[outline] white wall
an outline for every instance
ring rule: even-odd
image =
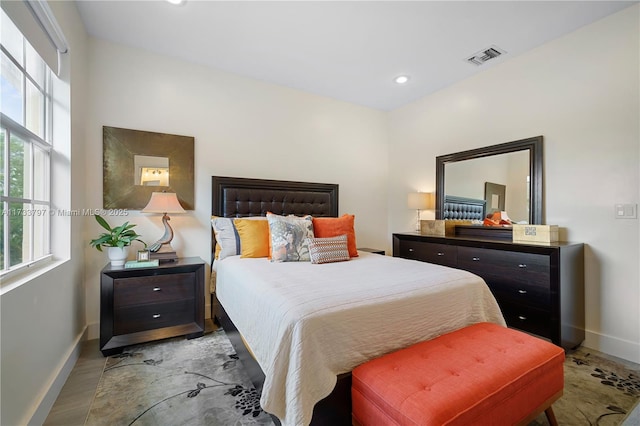
[[[89,110],[86,130],[86,163],[88,174],[85,181],[87,208],[102,208],[102,125],[190,136],[195,137],[195,211],[182,215],[172,215],[171,222],[176,234],[172,243],[179,256],[199,256],[208,262],[210,258],[211,175],[334,183],[339,184],[339,212],[356,214],[357,245],[388,249],[386,204],[387,200],[387,124],[385,114],[378,111],[273,85],[103,41],[91,39]],[[99,314],[99,271],[107,262],[105,255],[86,246],[87,315],[92,337],[96,337]],[[107,218],[113,224],[129,220],[136,224],[145,241],[152,242],[162,234],[160,217],[144,215],[132,211],[128,217]],[[87,218],[87,241],[101,229],[92,218]]]
[[[83,282],[84,252],[83,221],[68,218],[56,218],[53,246],[57,259],[55,267],[19,286],[11,286],[1,295],[1,387],[2,405],[0,425],[39,424],[43,422],[77,357],[79,342],[85,330],[86,322],[84,309],[85,297]],[[52,2],[51,7],[64,31],[70,46],[70,53],[62,57],[63,69],[60,83],[54,87],[56,102],[53,114],[71,116],[71,123],[55,130],[55,146],[52,200],[54,209],[81,209],[84,205],[84,136],[86,76],[86,34],[73,2]]]
[[[584,345],[640,363],[640,277],[638,264],[640,239],[638,220],[614,220],[614,203],[638,203],[640,196],[640,86],[639,82],[640,28],[640,6],[636,5],[488,70],[474,77],[390,113],[390,138],[389,223],[390,233],[411,229],[412,213],[405,209],[406,194],[416,189],[428,191],[435,187],[435,156],[540,135],[544,135],[544,201],[547,223],[562,226],[565,239],[586,243],[586,313],[587,337]]]

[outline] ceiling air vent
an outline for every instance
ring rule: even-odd
[[[490,46],[489,48],[481,50],[465,60],[468,61],[466,62],[479,66],[490,60],[499,56],[507,52],[501,49],[496,46]]]

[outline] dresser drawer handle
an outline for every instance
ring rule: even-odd
[[[443,252],[437,252],[437,256],[443,256],[446,254]]]
[[[154,287],[153,290],[155,292],[161,291],[161,288],[159,287]]]
[[[415,250],[413,248],[409,248],[408,250],[409,252],[413,252]]]
[[[523,316],[518,316],[518,319],[523,321],[527,319],[527,317]]]
[[[527,265],[525,264],[519,264],[518,267],[521,268],[527,268]]]
[[[480,261],[480,258],[478,257],[474,257],[473,256],[472,261]]]
[[[159,314],[153,314],[152,318],[153,317],[155,319],[157,319],[161,317],[161,315]]]
[[[520,289],[519,288],[518,293],[523,294],[527,294],[527,291],[525,290]]]

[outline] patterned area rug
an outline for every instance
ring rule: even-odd
[[[121,355],[109,357],[86,422],[88,426],[109,425],[208,425],[229,426],[252,425],[272,425],[270,417],[259,408],[259,396],[251,384],[226,335],[219,329],[200,338],[191,340],[176,338],[127,348]],[[565,388],[563,397],[553,405],[558,423],[564,426],[602,425],[619,425],[640,398],[640,371],[630,363],[616,362],[602,354],[581,347],[576,351],[567,354],[565,365]],[[530,426],[549,425],[543,413]]]
[[[253,387],[224,332],[220,329],[200,338],[189,340],[177,338],[127,348],[120,354],[108,358],[85,424],[90,426],[137,425],[210,425],[230,426],[251,425],[273,425],[271,418],[259,408],[259,396]]]
[[[638,366],[622,361],[618,362],[603,354],[582,347],[575,351],[567,353],[564,366],[565,378],[564,394],[553,406],[554,412],[560,425],[567,426],[600,425],[600,426],[619,425],[640,399],[640,372]],[[529,426],[549,425],[543,413]]]

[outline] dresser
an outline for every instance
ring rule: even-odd
[[[421,235],[417,233],[395,233],[393,237],[393,256],[422,261],[467,270],[483,278],[495,297],[509,326],[541,336],[566,349],[576,347],[585,339],[584,284],[584,248],[582,243],[552,243],[548,245],[527,244],[462,237],[440,237]]]
[[[161,263],[158,267],[133,268],[115,267],[107,265],[101,272],[100,323],[100,348],[104,356],[120,353],[125,346],[166,338],[184,335],[188,338],[201,337],[204,331],[204,263],[199,257],[179,258],[176,262]]]

